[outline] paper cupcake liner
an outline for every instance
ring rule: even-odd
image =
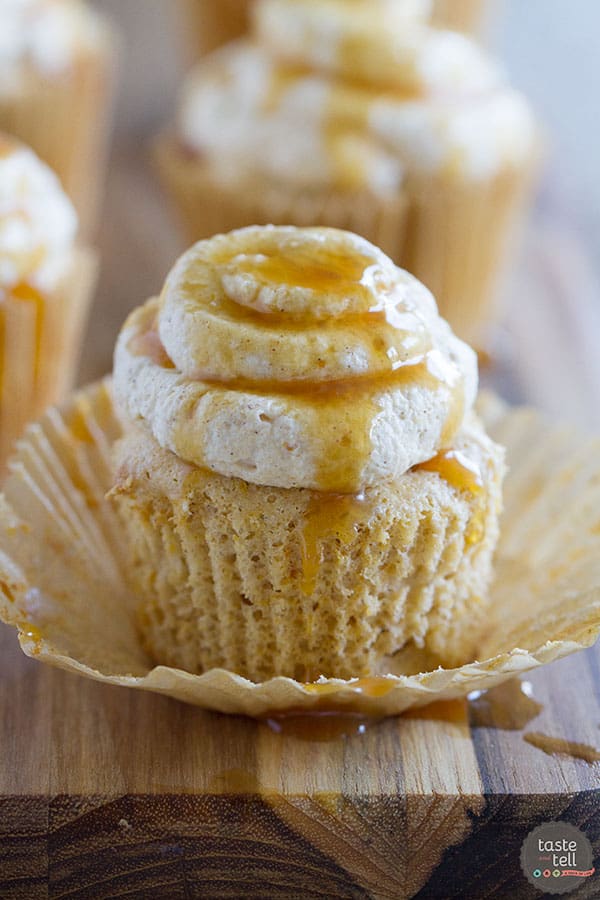
[[[16,296],[8,294],[0,305],[0,468],[3,467],[16,439],[20,436],[26,424],[41,415],[50,404],[62,401],[73,387],[82,335],[90,305],[96,276],[97,264],[95,256],[90,251],[77,251],[72,269],[65,280],[52,294],[42,295],[34,290],[24,289]]]
[[[306,681],[325,676],[342,678],[372,674],[380,659],[411,642],[429,648],[442,662],[454,664],[470,659],[486,612],[485,597],[498,530],[498,514],[504,470],[503,454],[495,446],[479,447],[486,484],[480,493],[441,491],[437,475],[408,474],[394,486],[367,491],[361,503],[351,497],[314,495],[312,491],[264,487],[179,465],[150,436],[131,428],[113,456],[118,478],[111,495],[131,547],[130,582],[138,598],[138,622],[143,641],[155,661],[196,673],[223,666],[257,682],[279,674]]]
[[[225,186],[216,181],[208,169],[199,165],[196,158],[186,154],[170,136],[164,136],[157,142],[155,156],[160,176],[178,211],[187,239],[191,242],[246,226],[268,224],[306,226],[328,226],[353,231],[364,236],[389,255],[398,257],[398,247],[404,243],[407,202],[402,194],[383,201],[363,192],[352,193],[316,192],[287,193],[264,185]]]
[[[114,39],[107,28],[106,40],[101,43],[96,54],[88,54],[77,62],[75,69],[67,74],[52,78],[39,76],[32,72],[18,89],[8,94],[0,93],[0,129],[14,136],[32,148],[57,174],[76,207],[80,218],[81,234],[87,237],[94,228],[103,186],[103,179],[107,156],[114,85],[115,52],[113,47]]]
[[[438,27],[452,30],[475,33],[480,30],[481,24],[485,9],[485,0],[434,0],[434,8],[432,20],[432,24]]]
[[[51,409],[41,422],[30,427],[13,460],[0,505],[0,617],[18,628],[23,651],[35,658],[103,682],[152,691],[218,711],[259,716],[290,710],[340,709],[381,716],[397,714],[409,708],[482,690],[593,644],[600,631],[600,441],[583,445],[573,431],[548,425],[537,413],[524,409],[512,411],[488,399],[481,410],[493,437],[507,446],[510,470],[506,486],[506,505],[490,610],[489,632],[480,649],[480,660],[453,670],[427,669],[427,658],[414,651],[391,658],[376,677],[345,681],[333,679],[307,685],[284,677],[257,684],[219,668],[198,676],[165,667],[152,667],[134,626],[134,599],[125,587],[122,527],[104,495],[111,484],[111,447],[121,431],[113,410],[108,382],[78,393],[62,411]]]
[[[192,49],[196,55],[203,56],[226,43],[240,37],[248,31],[250,15],[250,0],[186,0],[188,9],[188,15],[190,26],[189,32],[192,42]]]
[[[407,188],[410,199],[405,243],[400,256],[400,264],[426,284],[435,296],[441,313],[460,337],[480,348],[485,345],[489,331],[500,314],[498,290],[511,247],[518,232],[531,190],[536,166],[533,161],[521,167],[503,171],[488,181],[460,181],[441,176],[413,178]]]

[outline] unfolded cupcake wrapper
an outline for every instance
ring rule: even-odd
[[[63,401],[73,387],[82,335],[90,305],[97,274],[97,261],[94,253],[80,249],[67,276],[52,293],[45,295],[32,290],[15,297],[7,294],[0,305],[0,467],[3,467],[16,439],[21,435],[27,423],[39,417],[49,405]]]
[[[249,24],[251,0],[187,0],[190,26],[190,36],[192,40],[192,50],[198,55],[202,56],[214,50],[222,45],[239,37],[247,32]]]
[[[384,200],[363,192],[347,193],[328,191],[285,192],[277,187],[250,183],[233,186],[220,183],[207,166],[202,166],[194,156],[188,156],[172,136],[164,135],[156,144],[155,157],[161,179],[173,201],[184,228],[187,239],[191,242],[250,225],[264,225],[327,226],[352,231],[362,235],[392,257],[398,257],[398,249],[404,242],[407,206],[406,196],[400,194]]]
[[[482,349],[497,315],[497,292],[503,268],[529,196],[539,153],[520,168],[512,167],[485,181],[466,181],[443,174],[409,178],[404,194],[384,199],[365,193],[351,195],[333,191],[295,194],[276,187],[267,188],[249,183],[229,185],[218,183],[210,169],[180,148],[172,137],[164,136],[156,145],[156,158],[161,178],[176,207],[189,242],[252,224],[326,225],[353,231],[368,239],[423,282],[434,292],[440,311],[460,337]]]
[[[214,710],[260,716],[284,712],[338,709],[380,716],[397,714],[409,708],[482,690],[593,644],[600,632],[600,441],[583,444],[572,430],[551,426],[538,414],[526,409],[509,410],[491,398],[483,399],[481,411],[493,437],[507,446],[510,470],[506,485],[504,514],[487,630],[477,661],[455,669],[428,668],[428,660],[416,650],[389,658],[376,677],[349,680],[323,679],[309,685],[281,677],[257,684],[220,668],[198,676],[176,669],[152,666],[135,627],[135,599],[128,591],[124,574],[127,563],[121,524],[105,495],[112,483],[111,449],[121,430],[113,409],[109,383],[102,383],[77,394],[61,411],[52,408],[40,422],[30,427],[15,456],[0,504],[0,616],[19,629],[23,651],[35,658],[103,682],[153,691]]]
[[[52,78],[29,73],[22,85],[9,93],[0,93],[0,129],[17,138],[30,147],[55,171],[76,207],[80,218],[81,234],[87,237],[94,229],[103,186],[114,91],[115,39],[107,26],[105,37],[94,54],[89,53],[81,57],[72,71]]]

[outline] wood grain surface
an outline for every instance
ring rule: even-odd
[[[599,653],[589,650],[532,675],[532,693],[543,708],[539,716],[519,731],[477,726],[477,705],[460,701],[435,705],[417,715],[375,723],[363,733],[322,742],[320,729],[278,735],[266,723],[208,713],[159,697],[98,685],[41,665],[24,657],[10,628],[0,628],[0,870],[1,898],[243,898],[247,897],[408,898],[532,898],[539,895],[520,874],[519,851],[526,834],[541,821],[560,818],[582,827],[600,856],[600,766],[567,756],[548,756],[522,739],[530,731],[598,747],[600,734]],[[574,896],[596,898],[600,890],[597,876]],[[488,724],[502,724],[502,706]]]

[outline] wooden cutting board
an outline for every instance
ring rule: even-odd
[[[435,898],[469,900],[541,897],[522,875],[519,862],[520,845],[529,831],[544,820],[563,819],[582,828],[600,855],[600,764],[566,756],[549,756],[523,739],[530,732],[600,747],[600,655],[596,649],[556,663],[531,677],[532,694],[544,709],[521,732],[475,725],[486,711],[499,725],[515,708],[518,691],[490,708],[478,703],[454,702],[431,707],[413,718],[391,719],[368,727],[364,733],[322,741],[323,728],[273,730],[265,723],[213,714],[157,696],[104,686],[49,668],[23,657],[12,629],[0,627],[0,898],[37,898],[169,900],[180,898]],[[599,897],[600,877],[593,877],[572,897]]]

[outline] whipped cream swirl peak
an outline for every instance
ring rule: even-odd
[[[118,341],[115,359],[115,387],[118,404],[125,417],[149,429],[160,445],[187,462],[257,484],[355,494],[382,480],[392,479],[451,444],[473,403],[477,388],[476,354],[456,338],[438,314],[433,297],[424,287],[363,238],[331,228],[250,227],[196,244],[180,259],[168,277],[161,296],[132,313]]]
[[[64,192],[57,177],[31,150],[17,142],[0,134],[0,295],[23,284],[43,292],[53,290],[65,275],[72,264],[78,221],[73,205]]]

